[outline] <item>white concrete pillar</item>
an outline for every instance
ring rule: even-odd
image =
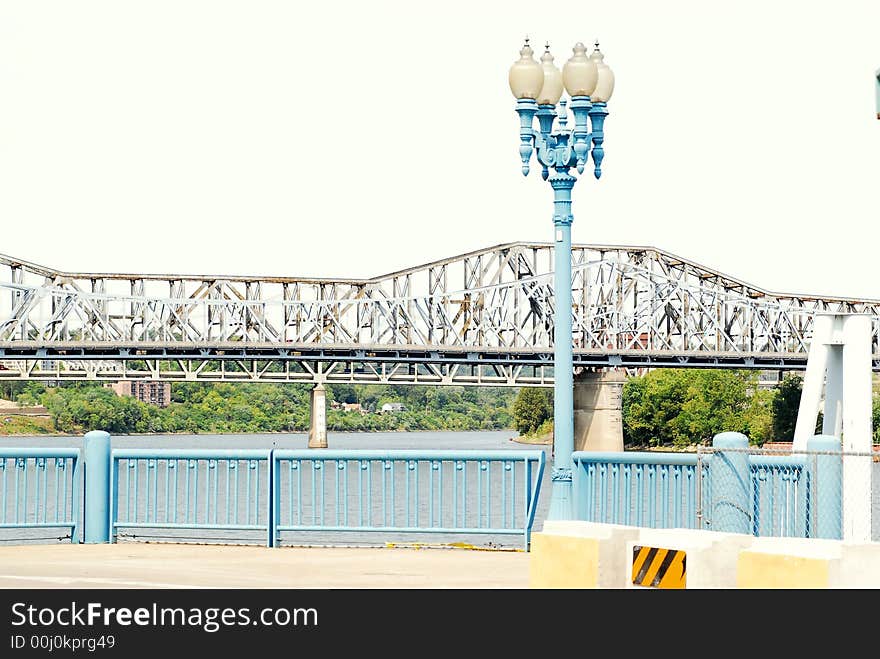
[[[840,438],[844,452],[842,493],[843,539],[852,542],[866,542],[871,540],[871,498],[872,438],[871,434],[872,378],[872,317],[864,314],[830,313],[817,316],[814,322],[814,334],[811,342],[796,426],[793,448],[794,452],[806,450],[808,439],[814,434],[819,402],[824,386],[825,394],[823,434]]]
[[[821,315],[814,318],[813,335],[810,345],[793,440],[793,450],[804,450],[808,439],[814,435],[818,416],[818,409],[821,398],[828,358],[828,346],[831,341],[834,317],[826,315]]]
[[[311,400],[310,413],[311,417],[308,444],[309,448],[328,448],[326,425],[326,392],[323,383],[317,383],[311,393]]]
[[[843,356],[843,410],[842,441],[844,453],[857,451],[861,456],[844,456],[843,473],[843,540],[853,542],[871,542],[871,516],[872,438],[871,415],[872,411],[871,330],[871,317],[863,315],[854,315],[847,318],[843,330],[844,345]]]
[[[825,400],[823,412],[823,422],[821,434],[841,437],[843,420],[842,412],[843,394],[843,345],[829,345],[827,349],[827,361],[825,391]]]

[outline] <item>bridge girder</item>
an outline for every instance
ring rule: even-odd
[[[552,384],[553,313],[553,251],[551,243],[512,243],[489,248],[366,280],[266,277],[66,273],[0,255],[0,350],[0,377],[46,378],[51,371],[72,378],[119,379],[120,374],[161,379],[238,379],[206,365],[247,360],[252,366],[230,371],[254,374],[251,381],[265,381],[267,373],[286,373],[286,381],[319,381],[323,373],[352,373],[377,362],[399,374],[402,365],[428,370],[439,384],[467,382],[466,369],[541,368],[540,374],[486,376],[495,384]],[[875,370],[879,361],[880,301],[773,293],[663,251],[648,247],[574,245],[572,252],[573,336],[576,366],[692,366],[798,369],[805,363],[814,316],[824,312],[850,311],[872,315]],[[151,360],[166,366],[139,371],[137,364]],[[168,364],[196,363],[193,369],[177,366],[171,376]],[[371,381],[386,381],[389,376],[373,373]],[[474,383],[483,384],[482,376],[470,375]],[[273,363],[268,372],[257,364]]]

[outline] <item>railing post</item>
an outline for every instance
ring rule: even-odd
[[[735,432],[724,432],[713,436],[713,447],[718,451],[712,456],[709,469],[711,482],[710,524],[709,530],[734,533],[751,534],[751,477],[749,463],[748,440],[745,435]]]
[[[267,547],[275,547],[277,543],[277,529],[279,517],[280,497],[280,487],[275,461],[275,452],[273,448],[269,453],[267,468],[267,479],[268,483],[267,502],[268,509],[267,518],[268,535],[267,542]]]
[[[807,450],[822,453],[807,456],[810,473],[810,483],[805,514],[815,512],[812,537],[835,539],[842,539],[842,454],[836,455],[827,454],[841,451],[841,441],[832,435],[815,435],[807,440]]]
[[[84,543],[110,543],[110,520],[109,516],[111,453],[111,441],[109,433],[102,431],[90,431],[84,437]]]

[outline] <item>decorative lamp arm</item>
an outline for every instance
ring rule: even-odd
[[[573,96],[570,106],[574,115],[575,125],[573,132],[573,147],[576,157],[577,171],[582,174],[589,154],[590,144],[590,134],[588,126],[588,115],[589,111],[592,106],[589,97],[585,96]]]
[[[533,127],[533,120],[538,108],[534,99],[522,98],[517,101],[516,110],[520,118],[520,138],[521,142],[519,149],[522,162],[522,171],[524,176],[529,174],[529,163],[533,150],[533,142],[535,138],[535,133]]]
[[[604,155],[603,142],[604,144],[604,120],[608,113],[606,109],[606,103],[602,102],[597,102],[592,104],[589,114],[591,120],[592,130],[592,143],[593,141],[592,155],[595,167],[594,172],[595,177],[599,179],[601,175],[601,166]]]

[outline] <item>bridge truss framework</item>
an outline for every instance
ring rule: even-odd
[[[322,382],[515,386],[553,386],[553,249],[551,244],[512,242],[374,278],[361,280],[272,277],[67,273],[0,255],[0,379],[79,380],[143,379],[177,381]],[[788,370],[805,368],[815,316],[834,311],[872,315],[873,370],[880,370],[880,300],[772,293],[664,251],[648,247],[575,245],[572,250],[574,363],[576,367],[702,367]]]

